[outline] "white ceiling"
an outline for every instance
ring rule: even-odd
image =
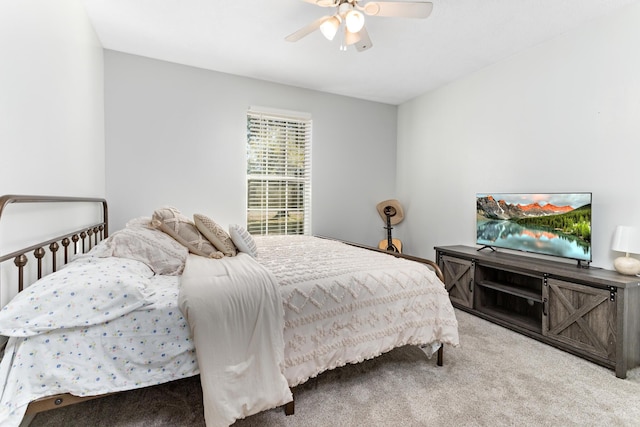
[[[339,37],[330,42],[317,31],[295,43],[285,41],[286,36],[322,16],[334,12],[300,0],[85,0],[87,11],[104,48],[207,69],[390,104],[399,104],[551,38],[556,37],[586,22],[607,14],[638,0],[433,0],[433,12],[428,19],[366,17],[366,26],[373,43],[372,49],[358,53],[353,47],[341,52]]]

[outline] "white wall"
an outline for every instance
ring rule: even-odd
[[[22,0],[0,2],[0,180],[0,194],[10,193],[103,196],[105,188],[104,149],[103,50],[90,24],[81,0]]]
[[[313,122],[312,169],[313,180],[312,197],[313,201],[312,228],[314,234],[326,235],[374,245],[386,235],[375,207],[379,201],[395,196],[395,168],[397,107],[240,77],[107,50],[105,54],[105,101],[107,150],[106,171],[112,230],[123,227],[128,219],[139,216],[150,216],[158,206],[173,205],[189,216],[196,212],[206,214],[225,227],[231,223],[245,224],[246,218],[246,111],[251,105],[311,113]]]
[[[103,197],[105,193],[104,114],[103,81],[103,50],[88,20],[82,0],[5,0],[0,3],[0,194],[34,194]],[[10,205],[3,213],[0,225],[0,255],[34,242],[29,240],[29,230],[36,236],[40,230],[37,226],[24,227],[24,221],[38,219],[30,214],[28,208]],[[3,284],[0,294],[0,305],[4,304],[11,293],[7,286],[9,271],[3,266],[0,277]],[[49,230],[52,223],[65,229],[62,221],[48,216]],[[53,209],[60,214],[60,208]]]
[[[640,150],[640,4],[636,3],[611,16],[595,21],[580,29],[526,51],[438,90],[419,97],[398,107],[398,136],[397,193],[406,204],[405,221],[398,226],[398,235],[404,242],[407,252],[433,258],[435,245],[475,244],[475,193],[480,192],[560,192],[593,191],[593,265],[611,269],[613,259],[621,254],[610,252],[611,237],[617,224],[640,225],[640,199],[638,195],[638,162]]]

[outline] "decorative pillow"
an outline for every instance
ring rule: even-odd
[[[134,259],[143,262],[157,274],[162,275],[179,275],[183,271],[188,253],[188,249],[166,234],[161,231],[137,225],[131,225],[114,233],[105,240],[107,247],[111,249],[109,255],[122,258]],[[151,220],[149,217],[149,225]]]
[[[224,256],[222,252],[218,251],[198,230],[193,222],[188,218],[180,213],[176,208],[170,207],[166,207],[155,210],[152,217],[152,226],[158,228],[173,238],[184,246],[191,252],[197,255],[212,258],[221,258]]]
[[[197,229],[220,251],[226,256],[234,256],[237,254],[237,250],[231,238],[227,232],[213,220],[202,214],[194,214],[194,221]]]
[[[229,233],[232,240],[235,245],[240,252],[247,253],[253,257],[256,258],[258,254],[256,242],[246,229],[238,225],[229,225]]]

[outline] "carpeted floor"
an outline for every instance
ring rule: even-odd
[[[461,344],[458,348],[445,347],[445,366],[437,367],[434,359],[429,360],[418,347],[402,347],[375,359],[331,371],[309,381],[295,390],[296,404],[295,415],[288,417],[278,408],[240,420],[234,426],[506,426],[640,426],[640,367],[630,371],[626,380],[616,378],[614,372],[458,310]],[[159,386],[120,394],[38,414],[31,423],[31,427],[70,426],[139,427],[162,426],[204,426],[202,399],[199,381],[196,377]]]

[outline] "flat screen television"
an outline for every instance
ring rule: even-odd
[[[591,242],[591,213],[592,193],[588,192],[578,193],[488,193],[476,194],[477,216],[477,234],[476,243],[484,247],[508,249],[577,260],[579,266],[584,262],[590,263],[592,259]]]

